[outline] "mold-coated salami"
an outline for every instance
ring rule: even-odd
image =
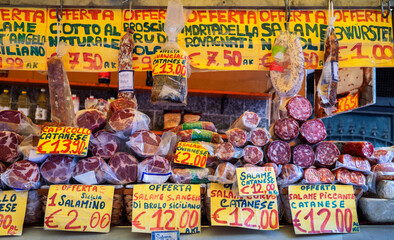
[[[315,144],[320,142],[324,140],[326,138],[327,132],[326,134],[326,129],[323,122],[319,119],[314,119],[307,121],[301,125],[301,129],[300,131],[301,135],[304,139],[306,141],[311,144]]]
[[[307,168],[313,165],[315,161],[315,154],[311,146],[305,144],[301,144],[293,148],[293,163],[303,168]]]
[[[269,141],[271,137],[270,133],[264,128],[254,128],[250,133],[250,141],[253,145],[261,147],[266,145]]]
[[[355,156],[369,158],[373,155],[374,151],[374,148],[372,144],[368,142],[364,141],[365,142],[346,142],[343,147],[342,152],[344,154],[349,154]]]
[[[305,169],[303,175],[303,179],[304,179],[306,183],[312,184],[316,184],[320,182],[320,179],[318,171],[314,168],[307,168],[309,169]]]
[[[355,185],[360,185],[358,186],[366,185],[366,179],[365,175],[360,172],[356,171],[354,171],[350,173],[350,182]]]
[[[371,169],[370,162],[369,164],[368,160],[358,157],[352,156],[348,154],[342,154],[344,155],[340,155],[340,157],[338,161],[338,163],[340,163],[341,167],[352,170],[359,171],[370,171]]]
[[[330,142],[325,141],[318,144],[315,149],[315,154],[316,160],[320,165],[325,166],[330,166],[334,165],[338,158],[339,158],[340,152],[336,145]]]
[[[256,113],[248,111],[246,111],[232,124],[231,129],[235,128],[239,128],[247,131],[251,131],[253,129],[257,127],[261,119],[260,118]]]
[[[264,154],[261,148],[256,146],[249,145],[244,148],[244,156],[243,158],[245,162],[256,165],[262,162],[264,158]]]
[[[330,183],[334,182],[335,178],[334,174],[328,169],[326,168],[319,168],[317,169],[319,177],[321,183]]]
[[[283,118],[275,122],[274,127],[274,134],[280,139],[286,141],[290,141],[294,139],[298,136],[299,132],[299,125],[297,121],[291,118]]]
[[[279,177],[280,178],[278,181],[278,185],[284,185],[291,184],[297,182],[301,179],[303,175],[303,169],[293,164],[286,164],[284,165],[283,165],[281,173]]]
[[[288,101],[286,105],[287,115],[288,116],[298,121],[305,121],[311,116],[312,112],[312,107],[310,102],[305,97],[301,96],[297,96],[293,97]]]
[[[350,178],[350,172],[347,170],[343,168],[341,168],[333,171],[334,177],[335,175],[335,180],[336,180],[340,183],[345,184],[349,184],[351,179]]]
[[[242,147],[246,144],[247,140],[247,132],[239,128],[234,128],[227,131],[226,132],[227,137],[228,141],[236,147]]]
[[[283,141],[278,140],[276,141],[271,142],[267,149],[267,156],[270,161],[274,163],[279,165],[281,164],[285,164],[289,162],[291,157],[291,152],[290,145],[287,143]]]

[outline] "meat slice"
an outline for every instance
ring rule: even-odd
[[[358,157],[352,156],[348,154],[342,154],[344,155],[340,155],[340,157],[337,163],[338,166],[351,170],[358,171],[369,172],[371,169],[370,162],[369,164],[368,160]]]
[[[335,177],[334,175],[329,169],[325,168],[319,168],[317,169],[319,176],[320,182],[323,183],[333,183],[335,179]]]
[[[248,111],[245,111],[232,125],[229,129],[238,128],[245,130],[246,131],[250,131],[255,128],[257,127],[260,122],[261,119],[260,118],[256,113]]]
[[[323,141],[316,146],[315,150],[315,154],[316,160],[320,165],[325,166],[333,166],[338,159],[340,155],[340,152],[338,148],[334,143],[326,141]]]
[[[345,184],[349,184],[351,181],[350,172],[348,170],[341,168],[333,171],[334,177],[335,175],[335,180],[336,180],[340,183]]]
[[[91,136],[90,140],[89,149],[93,156],[97,156],[102,158],[107,159],[114,155],[118,150],[120,146],[120,141],[118,137],[112,132],[108,130],[103,129],[98,131]]]
[[[356,171],[354,171],[350,173],[350,182],[355,185],[361,186],[366,185],[366,179],[365,175],[360,172]]]
[[[114,113],[118,111],[130,108],[135,109],[136,109],[137,105],[134,101],[123,98],[120,98],[116,100],[111,102],[110,105],[110,112]]]
[[[234,128],[227,131],[226,132],[227,138],[228,140],[233,146],[238,147],[242,147],[246,144],[247,140],[247,132],[239,128]]]
[[[159,146],[161,142],[161,138],[156,134],[150,131],[144,130],[140,130],[142,131],[138,131],[131,135],[128,142],[125,144],[131,148],[134,153],[141,157],[149,157],[154,155],[158,149]]]
[[[272,135],[275,136],[281,140],[288,141],[294,140],[297,137],[299,133],[299,125],[297,121],[291,118],[284,118],[277,121],[276,121],[273,127],[273,131],[274,130]]]
[[[278,185],[286,185],[291,184],[297,182],[301,179],[303,175],[303,171],[302,168],[293,164],[287,164],[283,165],[281,173],[279,176],[278,183]]]
[[[138,160],[133,156],[127,153],[123,152],[119,152],[112,156],[108,164],[110,170],[107,176],[107,181],[113,184],[118,184],[122,185],[132,183],[137,180],[138,170]]]
[[[244,154],[243,158],[245,162],[256,165],[262,162],[264,158],[264,154],[261,148],[256,146],[249,145],[244,148]]]
[[[73,158],[63,155],[51,155],[41,166],[41,174],[44,180],[45,180],[50,184],[61,184],[68,183],[71,178],[75,165],[76,165]]]
[[[293,148],[293,163],[303,168],[307,168],[312,166],[314,164],[315,160],[315,154],[311,146],[305,144],[301,144]]]
[[[114,112],[109,120],[109,125],[112,130],[116,132],[117,136],[121,138],[127,138],[137,131],[144,130],[149,130],[150,118],[146,115],[136,110],[131,108],[121,110]]]
[[[22,112],[13,110],[2,110],[4,111],[0,111],[0,130],[11,131],[15,132],[22,135],[26,135],[26,136],[31,134],[36,136],[40,136],[41,131],[40,127],[32,123],[31,119],[26,116]]]
[[[99,130],[104,128],[106,125],[106,117],[105,113],[95,109],[88,109],[84,110],[78,111],[74,119],[73,123],[75,127],[82,128],[90,129],[93,133]]]
[[[342,152],[342,154],[349,154],[355,156],[369,158],[373,155],[374,151],[374,149],[373,145],[369,142],[363,141],[365,142],[346,142],[343,147]]]
[[[291,149],[289,144],[283,141],[278,140],[276,141],[272,141],[268,147],[267,150],[267,158],[272,162],[278,165],[286,164],[286,163],[290,162],[291,156]]]
[[[287,116],[292,118],[298,121],[306,121],[312,114],[312,108],[311,104],[308,99],[302,96],[293,96],[286,104],[286,108]]]
[[[250,142],[254,145],[260,147],[262,147],[266,145],[269,141],[271,137],[270,133],[264,128],[256,128],[252,130],[249,135],[250,135]]]
[[[150,157],[139,163],[138,168],[138,180],[141,182],[160,184],[166,182],[169,178],[171,174],[171,169],[170,164],[168,160],[160,156],[155,155],[157,156]]]
[[[108,166],[107,164],[102,158],[98,157],[88,157],[90,158],[85,158],[78,161],[75,168],[72,177],[78,182],[82,184],[88,185],[92,185],[104,183],[105,181],[106,174],[108,171]]]
[[[326,129],[323,122],[319,119],[314,119],[307,121],[302,124],[301,127],[300,133],[304,140],[310,144],[314,144],[318,143],[322,141],[326,138],[327,132],[326,134]]]
[[[320,182],[320,179],[318,171],[314,168],[307,168],[309,169],[305,169],[303,175],[303,179],[304,179],[306,183],[312,184],[316,184]]]
[[[0,161],[1,161],[5,163],[12,163],[16,161],[21,156],[19,152],[18,151],[18,147],[22,141],[22,137],[19,135],[13,132],[7,131],[0,131]]]
[[[1,176],[2,183],[6,184],[7,186],[16,190],[26,190],[37,189],[39,186],[40,175],[40,171],[38,165],[30,161],[26,160],[22,160],[12,164]]]

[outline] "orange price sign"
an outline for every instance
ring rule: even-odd
[[[45,127],[42,131],[39,142],[37,148],[37,154],[62,154],[83,156],[87,155],[90,137],[91,131],[88,129],[83,128],[61,127]]]
[[[358,102],[359,94],[360,93],[356,93],[353,97],[350,93],[346,97],[338,99],[338,102],[337,113],[342,112],[348,111],[357,108],[359,105],[359,100]]]
[[[44,227],[45,230],[85,231],[88,232],[109,232],[110,228],[111,217],[113,201],[114,186],[84,185],[51,185],[48,193],[48,197],[45,214]]]
[[[202,145],[197,143],[179,142],[176,151],[175,159],[174,162],[176,163],[195,166],[203,168],[207,167],[206,166],[208,156],[208,152]]]

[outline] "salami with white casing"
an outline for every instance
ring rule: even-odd
[[[266,145],[269,141],[271,137],[271,134],[264,128],[254,128],[249,134],[249,138],[251,143],[255,146],[262,147]]]
[[[257,127],[260,122],[261,118],[256,113],[248,111],[245,111],[232,125],[230,128],[230,129],[237,128],[247,131],[251,131],[253,129]]]
[[[264,159],[264,154],[261,148],[256,146],[249,145],[244,148],[244,154],[243,158],[245,162],[256,165],[257,164],[262,163]]]
[[[228,140],[233,146],[238,147],[243,147],[247,142],[247,132],[239,128],[234,128],[227,131],[226,132],[227,138]]]

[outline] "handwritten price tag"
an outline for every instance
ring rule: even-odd
[[[52,185],[49,190],[45,214],[44,229],[47,230],[83,231],[90,232],[109,232],[110,227],[114,190],[114,186],[84,185]]]
[[[24,220],[25,216],[28,191],[1,191],[0,194],[0,236],[13,235],[21,235],[22,233]]]
[[[155,231],[170,231],[179,230],[180,233],[199,233],[201,229],[200,221],[201,217],[200,208],[201,210],[201,204],[200,185],[174,184],[142,184],[142,185],[134,185],[132,227],[132,232],[145,232],[147,233]]]
[[[200,144],[195,143],[179,142],[176,151],[175,159],[174,162],[176,163],[195,166],[203,168],[207,167],[206,166],[208,155],[208,151]]]
[[[216,183],[210,183],[211,209],[211,226],[229,226],[262,230],[274,230],[279,228],[279,221],[277,205],[277,195],[264,195],[241,197],[237,197],[232,189],[232,185],[224,185]]]
[[[38,154],[62,154],[83,156],[87,155],[91,131],[88,129],[83,128],[61,127],[45,127],[42,131],[40,139],[38,144],[37,151]]]
[[[240,196],[256,195],[273,194],[278,195],[278,189],[275,175],[273,167],[251,167],[249,168],[237,168],[236,170],[238,186]]]
[[[153,62],[153,67],[152,74],[153,76],[158,75],[170,75],[186,77],[187,69],[186,60],[187,62],[187,56],[186,52],[182,50],[182,52],[179,50],[168,50],[165,49],[158,51]]]
[[[358,108],[359,104],[358,97],[359,97],[359,93],[357,93],[353,96],[350,94],[343,98],[338,99],[338,104],[337,113],[351,110],[357,108]]]
[[[350,233],[354,233],[359,232],[359,226],[356,209],[355,198],[352,185],[306,185],[302,186],[296,185],[291,185],[289,188],[289,197],[294,229],[296,234]]]

